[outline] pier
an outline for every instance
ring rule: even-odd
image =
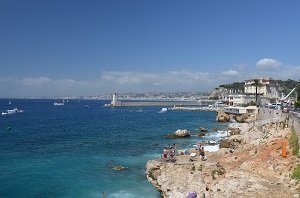
[[[206,99],[191,101],[118,101],[117,99],[117,95],[115,92],[113,95],[113,99],[110,104],[106,104],[105,106],[110,107],[132,107],[151,106],[164,106],[168,107],[173,106],[196,106],[211,105],[215,103],[217,101],[213,100],[210,100]]]
[[[206,101],[128,101],[124,102],[122,101],[118,101],[118,103],[111,106],[118,107],[122,107],[139,106],[196,106],[213,104],[215,102],[213,101],[210,100]]]

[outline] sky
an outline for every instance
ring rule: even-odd
[[[300,11],[300,1],[294,0],[287,1],[281,0],[228,0],[224,1],[210,0],[187,1],[171,0],[38,0],[0,0],[0,97],[90,96],[108,94],[113,92],[188,91],[207,92],[220,85],[254,78],[267,77],[284,80],[291,79],[300,81]]]

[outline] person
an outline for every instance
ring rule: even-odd
[[[171,145],[169,148],[169,153],[170,159],[169,160],[170,162],[174,162],[174,151]]]
[[[204,193],[203,194],[203,198],[211,198],[210,191],[209,193],[209,189],[207,186],[206,189]]]
[[[173,145],[174,155],[177,155],[176,151],[177,152],[176,150],[177,146],[177,145],[174,143]]]
[[[201,144],[199,142],[197,145],[197,148],[200,152],[201,146]]]
[[[205,154],[204,147],[201,147],[199,151],[200,155],[203,161],[205,158]]]
[[[167,160],[168,151],[167,151],[166,147],[164,147],[163,152],[163,161],[166,162]]]

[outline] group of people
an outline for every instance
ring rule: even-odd
[[[165,162],[169,161],[170,162],[175,162],[175,156],[177,155],[176,144],[173,144],[173,146],[164,147],[162,157],[163,161]],[[207,159],[205,155],[204,147],[199,143],[198,145],[197,143],[198,148],[197,149],[199,152],[199,156],[200,156],[202,160],[206,160]],[[189,154],[189,152],[185,153],[180,153],[183,154]]]
[[[168,162],[174,162],[175,160],[175,158],[174,158],[176,154],[176,144],[173,144],[173,146],[165,147],[164,147],[163,151],[163,155],[162,157],[164,162],[170,161]]]

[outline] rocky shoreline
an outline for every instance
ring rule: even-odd
[[[292,171],[296,164],[300,163],[299,159],[291,154],[291,149],[287,145],[287,158],[283,158],[281,154],[282,150],[282,143],[288,141],[291,131],[286,122],[268,123],[260,124],[257,122],[240,124],[240,135],[233,135],[229,137],[227,141],[231,142],[234,147],[223,148],[216,152],[206,152],[207,160],[203,162],[198,155],[191,161],[190,155],[177,155],[175,163],[164,162],[159,159],[148,161],[146,169],[147,178],[156,188],[160,192],[162,197],[182,198],[187,196],[189,192],[196,192],[200,198],[206,187],[209,186],[211,195],[215,198],[228,197],[293,197],[299,197],[300,184],[295,180],[290,177]]]

